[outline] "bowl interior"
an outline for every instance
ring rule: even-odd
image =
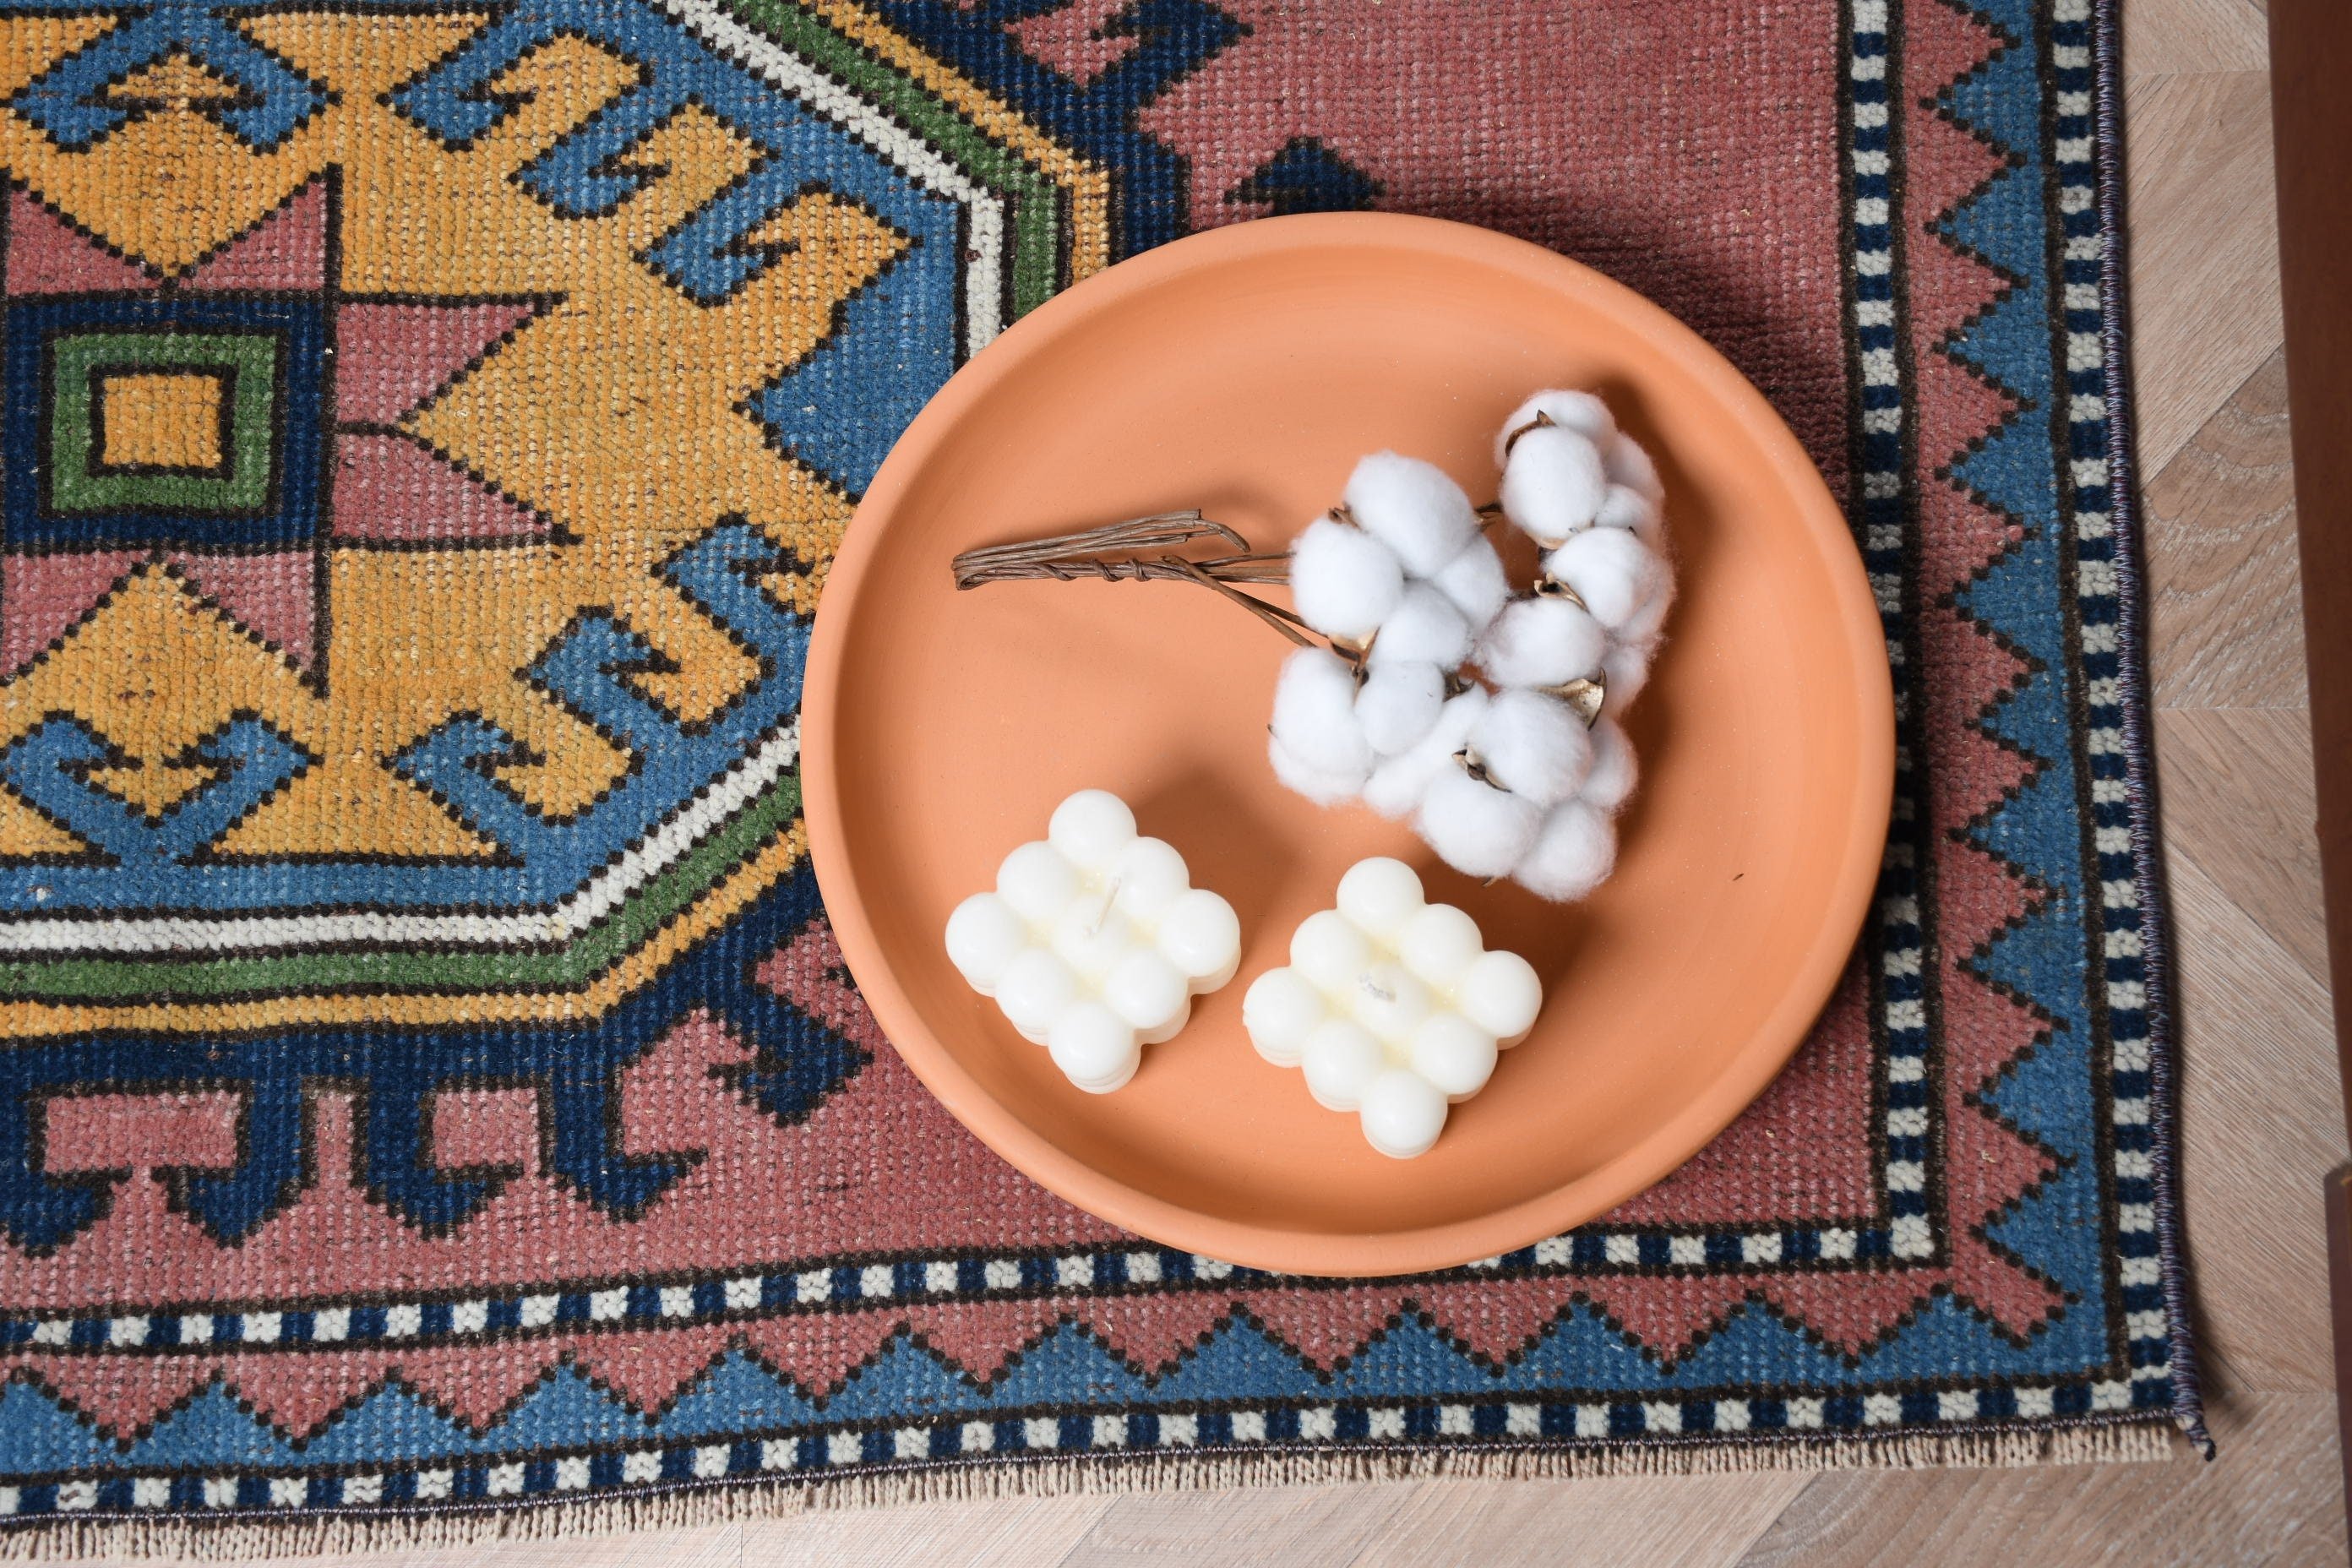
[[[1017,1165],[1086,1208],[1164,1241],[1251,1263],[1309,1272],[1382,1272],[1466,1261],[1588,1219],[1685,1160],[1762,1088],[1797,1044],[1843,967],[1873,880],[1892,778],[1891,701],[1882,634],[1843,519],[1762,397],[1685,330],[1599,277],[1514,241],[1413,220],[1281,220],[1179,244],[1066,294],[973,362],[902,441],[860,512],[824,599],[806,711],[811,822],[820,877],[853,970],[900,1052],[956,1114]],[[1193,504],[1271,550],[1334,500],[1357,457],[1385,447],[1441,463],[1480,501],[1494,495],[1493,434],[1520,398],[1548,384],[1596,388],[1660,463],[1681,593],[1653,681],[1630,717],[1644,781],[1623,819],[1618,873],[1586,903],[1563,907],[1450,872],[1407,829],[1359,806],[1327,811],[1283,790],[1265,762],[1265,721],[1286,642],[1208,591],[1175,584],[1021,583],[956,593],[948,563],[959,550]],[[1243,970],[1116,1095],[1083,1095],[958,976],[940,943],[946,916],[1075,788],[1116,791],[1242,916]],[[1360,857],[1395,854],[1546,978],[1540,1021],[1425,1157],[1397,1163],[1370,1150],[1353,1119],[1317,1108],[1297,1073],[1262,1062],[1240,1027],[1241,995]]]

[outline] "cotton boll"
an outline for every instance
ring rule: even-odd
[[[1617,633],[1622,642],[1648,645],[1656,643],[1674,602],[1674,583],[1670,573],[1661,573],[1655,590],[1650,598],[1626,620]]]
[[[1475,658],[1481,669],[1503,687],[1533,688],[1555,686],[1591,675],[1600,665],[1607,642],[1602,628],[1591,614],[1565,597],[1538,595],[1515,599],[1504,606],[1479,643]]]
[[[1476,531],[1477,517],[1466,495],[1444,471],[1433,465],[1386,450],[1362,458],[1350,475],[1343,497],[1345,507],[1360,528],[1391,550],[1412,576],[1432,578],[1467,545]]]
[[[1431,783],[1415,820],[1416,832],[1452,867],[1468,876],[1486,878],[1507,876],[1531,844],[1543,817],[1537,804],[1454,770],[1442,773]]]
[[[1381,762],[1360,786],[1363,798],[1375,811],[1393,820],[1410,816],[1419,805],[1431,782],[1442,773],[1459,771],[1453,755],[1466,745],[1472,730],[1492,699],[1485,687],[1474,686],[1447,700],[1432,729],[1410,751]]]
[[[1473,629],[1462,612],[1437,587],[1419,581],[1408,584],[1394,612],[1384,621],[1367,656],[1367,663],[1376,670],[1389,664],[1426,664],[1450,670],[1468,658]]]
[[[1373,759],[1355,711],[1357,683],[1353,669],[1340,658],[1322,648],[1302,648],[1288,656],[1277,679],[1271,723],[1274,737],[1298,761],[1321,774],[1360,780],[1370,770]]]
[[[1517,527],[1549,549],[1576,533],[1591,526],[1608,489],[1601,454],[1588,438],[1559,426],[1543,426],[1526,432],[1514,447],[1501,480],[1499,498],[1506,514]]]
[[[1594,527],[1613,527],[1632,531],[1655,548],[1661,521],[1658,506],[1641,492],[1623,484],[1611,484],[1594,518]]]
[[[1270,970],[1257,978],[1245,994],[1242,1008],[1244,1028],[1261,1056],[1276,1066],[1297,1066],[1308,1035],[1330,1015],[1322,996],[1297,970],[1286,966]]]
[[[1602,661],[1605,688],[1604,716],[1621,717],[1647,684],[1650,673],[1653,649],[1643,645],[1623,645],[1611,649]]]
[[[1289,574],[1295,608],[1308,626],[1327,636],[1360,642],[1371,637],[1396,606],[1403,587],[1403,570],[1392,550],[1362,531],[1325,517],[1309,524],[1292,544]]]
[[[1515,872],[1516,879],[1541,897],[1555,901],[1570,901],[1586,896],[1606,879],[1614,867],[1615,830],[1608,816],[1580,799],[1559,804],[1543,820],[1540,830]]]
[[[1423,1153],[1437,1141],[1447,1118],[1447,1098],[1416,1072],[1393,1068],[1374,1078],[1361,1091],[1361,1124],[1367,1139],[1377,1151],[1392,1158],[1410,1159]]]
[[[1654,461],[1643,447],[1629,437],[1622,435],[1605,448],[1605,463],[1610,481],[1633,489],[1655,505],[1663,505],[1664,488]]]
[[[1277,736],[1271,736],[1268,747],[1269,762],[1277,778],[1285,786],[1322,806],[1338,805],[1355,798],[1366,784],[1364,775],[1329,773],[1311,766],[1290,751]]]
[[[1539,416],[1549,419],[1553,425],[1576,432],[1605,450],[1617,432],[1614,420],[1605,403],[1599,396],[1585,391],[1554,389],[1538,392],[1523,403],[1504,423],[1496,439],[1496,461],[1498,468],[1507,466],[1506,447],[1513,434],[1536,422]]]
[[[1336,908],[1350,923],[1375,939],[1391,942],[1403,925],[1424,907],[1424,890],[1418,876],[1404,862],[1382,856],[1359,861],[1343,875],[1337,889]]]
[[[1572,538],[1545,557],[1546,573],[1572,590],[1601,626],[1616,632],[1665,588],[1669,578],[1664,561],[1630,531],[1615,529],[1591,529]]]
[[[1537,691],[1505,690],[1495,698],[1471,735],[1470,748],[1494,783],[1541,809],[1578,793],[1591,763],[1591,742],[1583,723],[1564,701]]]
[[[1499,556],[1493,545],[1483,536],[1476,538],[1429,581],[1465,616],[1475,635],[1493,619],[1510,595],[1510,587]]]
[[[1445,701],[1444,673],[1436,664],[1391,664],[1373,668],[1357,694],[1355,712],[1364,738],[1375,753],[1389,757],[1409,750],[1433,729]]]
[[[1591,763],[1577,798],[1605,815],[1618,811],[1632,794],[1638,779],[1637,756],[1622,727],[1614,720],[1604,716],[1591,729]]]

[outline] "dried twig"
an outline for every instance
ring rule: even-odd
[[[1296,613],[1237,590],[1233,584],[1286,584],[1288,553],[1252,552],[1247,540],[1228,526],[1208,520],[1196,509],[1146,516],[1090,530],[968,551],[950,563],[958,589],[965,590],[993,583],[1044,580],[1172,581],[1197,583],[1230,598],[1298,646],[1313,646]],[[1211,538],[1233,548],[1235,552],[1196,560],[1173,553],[1127,553],[1171,551]]]
[[[1092,577],[1107,580],[1181,579],[1189,574],[1170,565],[1170,557],[1108,559],[1118,552],[1165,551],[1212,537],[1247,555],[1249,542],[1232,528],[1207,520],[1196,510],[1150,515],[1081,531],[972,550],[957,556],[951,564],[958,588],[968,589],[991,582]]]
[[[1299,647],[1313,647],[1315,642],[1299,627],[1304,625],[1292,614],[1239,591],[1225,581],[1213,575],[1198,563],[1169,556],[1168,562],[1181,570],[1186,577],[1211,588],[1249,610],[1274,629]]]
[[[1299,647],[1318,646],[1307,625],[1295,612],[1238,590],[1234,584],[1283,585],[1288,584],[1289,552],[1252,551],[1246,539],[1229,526],[1208,520],[1197,508],[1149,515],[1087,530],[971,550],[956,556],[950,564],[957,588],[966,590],[995,583],[1045,580],[1172,581],[1195,583],[1228,597]],[[1195,559],[1172,552],[1206,539],[1230,546],[1234,552]],[[1367,647],[1334,639],[1322,639],[1360,668]],[[1477,508],[1482,528],[1500,514],[1499,502]],[[1331,511],[1340,521],[1353,521],[1343,506]]]

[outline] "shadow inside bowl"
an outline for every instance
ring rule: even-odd
[[[1140,832],[1168,840],[1185,858],[1193,885],[1218,892],[1233,905],[1242,926],[1244,954],[1248,953],[1282,888],[1287,884],[1299,858],[1290,836],[1264,811],[1262,804],[1237,787],[1225,775],[1203,766],[1190,765],[1130,800]]]

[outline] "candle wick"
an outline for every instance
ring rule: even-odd
[[[1103,887],[1101,901],[1087,930],[1089,939],[1100,934],[1115,904],[1122,885],[1120,878],[1115,876]]]
[[[1383,1004],[1392,1004],[1397,999],[1394,991],[1381,985],[1369,975],[1362,975],[1359,981],[1360,986],[1373,999]]]

